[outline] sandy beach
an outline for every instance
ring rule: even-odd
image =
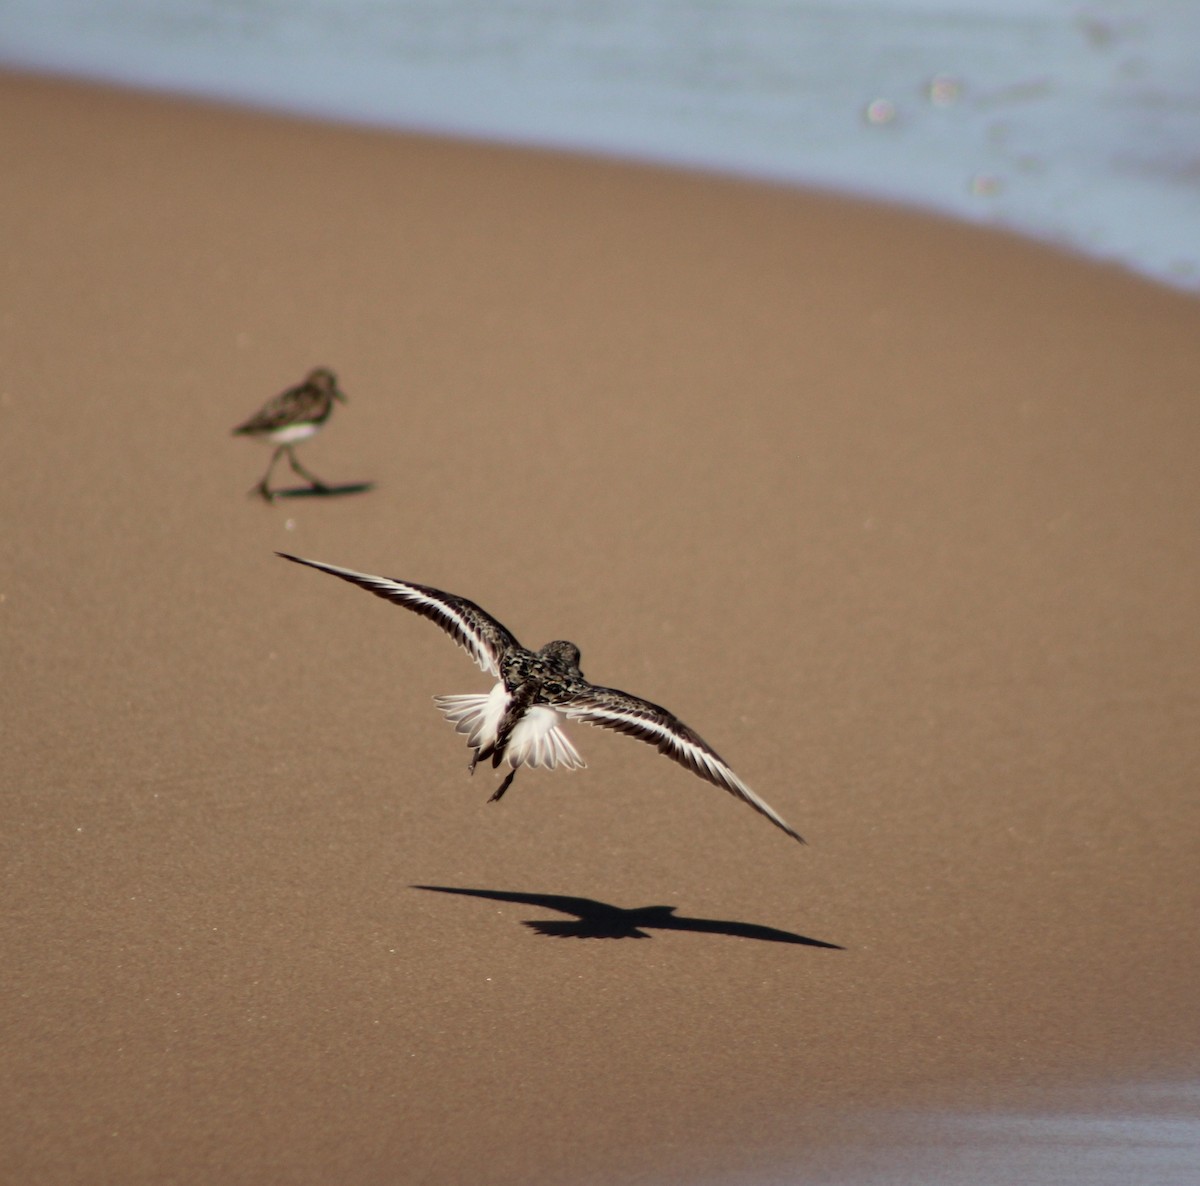
[[[0,1180],[45,1183],[629,1184],[831,1179],[876,1139],[879,1111],[994,1107],[1198,1076],[1199,869],[1200,303],[1122,273],[1010,237],[865,203],[686,173],[330,126],[11,75],[0,78],[4,260],[0,376],[3,936]],[[430,699],[490,682],[429,622],[272,555],[278,549],[470,596],[531,645],[572,638],[588,677],[669,705],[810,841],[802,848],[736,800],[626,738],[574,727],[584,772],[523,772],[501,803]],[[263,502],[248,495],[270,454],[229,430],[319,364],[334,368],[349,400],[299,456],[329,482],[375,482],[369,493]]]

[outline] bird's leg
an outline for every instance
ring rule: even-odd
[[[306,479],[315,490],[324,491],[330,489],[325,483],[303,467],[298,460],[294,452],[294,446],[287,445],[283,447],[287,450],[290,465],[294,472]]]
[[[265,475],[260,482],[250,493],[256,493],[266,501],[272,502],[274,497],[269,485],[272,472],[280,455],[286,450],[287,446],[279,445],[273,453]]]
[[[473,775],[480,756],[480,752],[478,748],[473,750],[473,755],[468,768],[469,774]]]
[[[490,798],[488,802],[494,802],[499,800],[505,793],[515,778],[516,769],[512,769],[508,774],[498,788]]]
[[[476,753],[476,760],[491,758],[493,767],[497,768],[505,756],[511,736],[516,726],[532,702],[537,690],[537,683],[530,682],[513,690],[508,706],[497,728],[496,740]],[[514,779],[516,771],[515,765],[488,801],[495,802],[502,797]]]
[[[497,768],[505,758],[509,742],[513,732],[532,701],[536,688],[533,684],[519,690],[512,697],[504,715],[498,725],[496,739],[490,747],[485,747],[478,756],[483,759],[491,758],[493,768]]]

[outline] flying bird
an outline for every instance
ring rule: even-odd
[[[319,367],[310,371],[303,382],[284,391],[272,398],[254,415],[232,430],[234,435],[244,435],[276,446],[265,475],[251,493],[257,493],[268,502],[275,498],[269,484],[272,472],[280,456],[286,452],[292,470],[311,484],[312,489],[319,492],[329,491],[329,487],[303,467],[295,456],[294,446],[312,436],[321,428],[332,412],[335,399],[346,403],[346,395],[339,389],[334,373],[327,368]]]
[[[696,732],[663,707],[625,692],[591,683],[581,673],[579,647],[565,640],[551,641],[536,652],[523,647],[508,629],[471,600],[416,583],[369,574],[279,552],[280,557],[334,575],[435,622],[483,669],[499,680],[487,694],[436,695],[435,703],[473,750],[470,770],[489,758],[494,769],[506,761],[511,769],[490,799],[499,800],[510,786],[519,766],[578,769],[586,765],[560,726],[563,720],[579,721],[623,733],[656,746],[658,750],[703,779],[741,799],[797,841],[805,841],[768,803],[755,794]]]

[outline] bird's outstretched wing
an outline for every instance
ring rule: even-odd
[[[747,803],[796,840],[804,843],[803,838],[769,805],[752,791],[699,735],[667,710],[650,702],[615,689],[592,686],[569,701],[554,706],[571,719],[617,731],[655,745],[663,753],[707,781],[730,792]]]
[[[436,623],[466,651],[482,670],[498,677],[500,658],[509,647],[519,645],[513,635],[501,624],[473,602],[428,586],[360,572],[279,552],[281,557],[339,577],[391,602],[406,607]]]

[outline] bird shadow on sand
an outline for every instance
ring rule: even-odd
[[[845,950],[839,945],[762,925],[736,921],[678,916],[674,906],[658,905],[627,909],[592,899],[562,895],[512,892],[414,884],[414,889],[535,906],[573,916],[568,919],[526,920],[523,925],[542,935],[567,938],[638,939],[651,938],[650,929],[726,935],[734,937],[836,950]]]
[[[271,502],[282,499],[329,498],[364,493],[374,489],[376,483],[368,481],[333,485],[315,486],[307,485],[281,488],[272,490],[267,501]],[[251,491],[252,495],[258,491]]]

